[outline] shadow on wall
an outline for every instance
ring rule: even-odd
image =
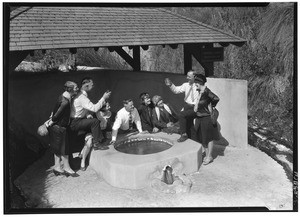
[[[22,192],[20,192],[18,178],[26,169],[36,161],[43,155],[46,153],[47,147],[42,145],[40,141],[21,126],[17,122],[9,113],[8,117],[9,121],[8,126],[8,148],[9,152],[6,156],[6,165],[8,165],[6,177],[9,181],[7,183],[6,194],[8,195],[8,199],[6,207],[7,210],[18,209],[24,208],[33,207],[38,204],[45,206],[42,201],[28,202],[24,197]],[[36,173],[36,171],[33,171],[35,176],[39,176],[40,183],[36,183],[40,188],[40,195],[44,195],[45,191],[46,170],[41,173]],[[46,205],[49,207],[49,204]]]
[[[217,125],[220,138],[219,140],[214,142],[215,146],[213,153],[213,155],[212,153],[214,159],[218,157],[219,156],[224,156],[224,153],[226,148],[229,144],[229,142],[222,136],[221,131],[221,126],[218,121],[217,124]]]

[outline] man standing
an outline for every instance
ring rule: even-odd
[[[93,137],[93,148],[103,150],[108,149],[108,147],[104,146],[103,143],[104,138],[100,126],[100,122],[97,118],[93,118],[90,112],[94,113],[99,111],[103,106],[106,102],[106,101],[110,96],[111,92],[109,91],[105,92],[100,100],[95,104],[90,101],[87,93],[91,91],[94,87],[93,80],[87,77],[82,80],[81,85],[81,91],[74,99],[72,104],[71,117],[71,121],[70,126],[71,130],[78,132],[81,131],[91,132]]]
[[[118,132],[119,131],[121,131],[121,133],[129,133],[134,131],[134,122],[136,126],[136,127],[139,132],[139,133],[143,133],[148,132],[142,130],[141,122],[139,114],[137,110],[134,106],[132,99],[128,99],[123,101],[123,103],[124,107],[117,112],[116,118],[112,128],[112,139],[110,143],[111,144],[115,144]]]
[[[177,94],[181,93],[185,93],[185,95],[184,99],[185,103],[183,108],[179,114],[178,116],[179,120],[180,129],[181,137],[176,141],[181,142],[185,141],[188,137],[187,130],[191,131],[190,130],[193,123],[193,119],[196,117],[196,113],[194,110],[195,103],[199,93],[195,84],[194,81],[196,75],[195,71],[192,70],[187,73],[187,77],[188,82],[183,83],[181,86],[176,86],[172,83],[170,79],[168,78],[165,79],[165,84],[170,88],[173,93]]]

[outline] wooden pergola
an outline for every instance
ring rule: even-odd
[[[164,45],[176,49],[180,43],[183,45],[184,55],[184,71],[185,73],[192,68],[192,56],[201,64],[205,71],[206,76],[210,76],[214,75],[213,68],[214,61],[223,61],[224,55],[224,48],[231,44],[238,46],[242,46],[246,40],[221,30],[161,8],[115,7],[43,7],[39,6],[37,7],[20,7],[14,10],[10,14],[9,37],[9,63],[10,71],[14,70],[19,64],[28,54],[32,54],[36,50],[40,50],[44,51],[51,49],[70,49],[70,53],[76,53],[77,48],[93,48],[98,51],[99,47],[107,48],[112,52],[116,52],[132,67],[134,71],[140,71],[140,48],[147,50],[149,46]],[[132,56],[122,48],[129,47],[132,51]],[[217,43],[220,46],[214,47]]]

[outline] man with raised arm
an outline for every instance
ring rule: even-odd
[[[169,87],[172,92],[176,94],[183,93],[185,94],[184,101],[185,103],[183,108],[180,112],[178,116],[180,128],[181,137],[176,141],[181,142],[182,142],[189,138],[188,137],[187,131],[191,128],[193,124],[193,120],[196,116],[194,109],[197,97],[198,97],[199,93],[195,84],[194,81],[196,75],[196,71],[191,70],[187,73],[187,77],[186,77],[188,82],[186,82],[179,86],[175,86],[168,77],[165,80],[165,84]]]
[[[91,113],[97,112],[102,108],[106,101],[110,96],[111,92],[107,91],[103,94],[102,98],[95,104],[92,103],[88,97],[88,93],[93,89],[94,85],[93,80],[87,77],[82,80],[81,85],[81,91],[74,99],[72,104],[71,115],[71,121],[70,126],[71,130],[79,132],[80,131],[84,131],[88,133],[91,132],[93,139],[93,148],[103,150],[108,149],[108,147],[103,145],[104,139],[103,135],[101,131],[100,122],[98,119],[93,117]]]

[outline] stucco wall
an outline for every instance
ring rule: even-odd
[[[166,102],[172,104],[175,109],[179,110],[183,105],[183,94],[175,95],[164,84],[164,78],[168,77],[172,80],[174,84],[178,85],[186,81],[185,76],[171,73],[118,71],[108,70],[89,71],[68,73],[48,73],[37,75],[30,75],[14,77],[9,78],[8,95],[8,110],[16,119],[22,125],[31,133],[35,135],[37,127],[45,121],[49,116],[59,94],[61,94],[63,85],[66,80],[71,80],[80,84],[81,79],[86,76],[92,77],[96,88],[89,94],[92,101],[96,102],[103,94],[105,90],[110,89],[112,93],[110,101],[113,111],[118,111],[122,106],[122,100],[128,98],[132,98],[137,108],[139,105],[139,94],[142,92],[149,92],[151,96],[157,94],[162,96]],[[247,144],[247,81],[224,79],[208,78],[207,86],[220,97],[220,101],[217,107],[220,113],[218,120],[221,134],[224,138],[219,142],[226,145],[244,148]],[[41,138],[45,143],[47,138]]]

